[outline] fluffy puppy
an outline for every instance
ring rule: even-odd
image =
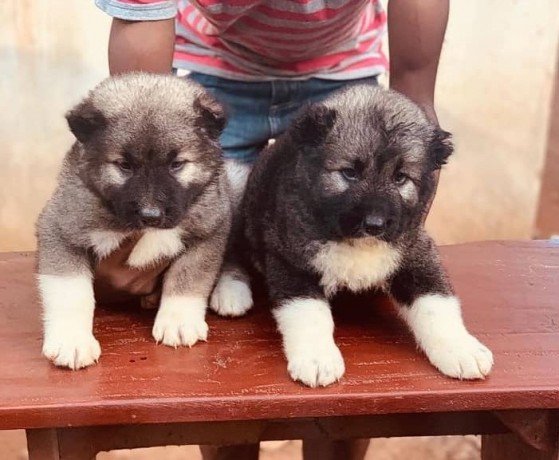
[[[97,262],[113,252],[128,238],[134,236],[140,239],[127,260],[128,266],[139,269],[164,260],[170,261],[170,266],[164,275],[161,300],[153,329],[154,339],[169,346],[191,346],[199,340],[206,340],[208,329],[205,319],[207,302],[221,265],[231,219],[229,189],[218,139],[225,122],[223,108],[196,83],[170,76],[133,73],[104,80],[80,103],[67,114],[67,122],[77,140],[66,155],[55,192],[42,211],[37,224],[38,248],[38,282],[43,305],[44,329],[43,354],[56,365],[76,369],[94,364],[100,356],[100,346],[93,334],[94,297],[93,276]]]
[[[344,361],[333,337],[334,325],[329,300],[341,290],[360,292],[381,288],[390,295],[430,362],[446,376],[465,379],[480,379],[490,372],[493,362],[492,353],[467,331],[462,319],[460,304],[440,262],[436,246],[423,228],[422,220],[434,189],[433,173],[443,165],[453,150],[448,134],[430,122],[416,105],[398,93],[372,86],[360,85],[340,91],[323,102],[308,105],[288,130],[259,157],[249,177],[243,205],[244,235],[255,265],[264,275],[274,306],[273,312],[282,336],[289,372],[292,378],[310,386],[329,385],[344,375]]]

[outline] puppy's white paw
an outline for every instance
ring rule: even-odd
[[[339,380],[345,372],[345,365],[340,351],[336,345],[333,338],[334,324],[329,304],[324,299],[304,298],[295,298],[284,302],[273,312],[283,339],[284,350],[288,363],[288,372],[295,381],[300,381],[309,387],[326,386]]]
[[[172,347],[185,346],[191,347],[200,340],[206,342],[208,333],[208,326],[204,319],[205,303],[204,299],[193,299],[178,297],[168,299],[164,299],[155,320],[152,334],[156,342]]]
[[[218,314],[224,316],[240,316],[246,313],[253,305],[252,293],[250,287],[245,281],[234,278],[235,277],[225,271],[221,276],[212,294],[210,302],[210,307]]]
[[[187,316],[181,318],[178,314],[172,316],[158,317],[155,322],[152,333],[154,338],[157,342],[171,347],[186,346],[190,347],[200,340],[207,341],[208,328],[207,323],[202,319],[192,319]]]
[[[88,332],[84,333],[79,331],[68,331],[58,334],[51,334],[44,340],[42,352],[45,357],[51,361],[57,366],[63,367],[67,367],[74,370],[80,369],[96,363],[100,357],[101,351],[99,343],[95,338],[92,333]]]
[[[39,288],[43,303],[43,317],[44,337],[42,353],[48,359],[58,366],[76,370],[94,364],[99,358],[101,352],[99,344],[92,333],[95,301],[91,277],[87,275],[65,276],[39,274],[38,278]]]
[[[428,294],[417,298],[411,307],[401,307],[400,313],[409,325],[415,336],[418,343],[425,353],[432,364],[444,374],[451,377],[462,379],[482,379],[489,374],[493,365],[493,357],[491,351],[468,332],[462,320],[460,304],[456,297],[436,294]]]
[[[468,333],[465,333],[458,337],[448,337],[439,339],[426,347],[425,352],[431,363],[436,367],[444,374],[450,377],[462,379],[482,379],[490,373],[493,365],[493,356],[491,351],[477,339]]]
[[[325,386],[329,385],[339,380],[343,375],[345,371],[345,364],[339,348],[333,343],[327,345],[323,345],[315,348],[301,349],[292,352],[287,356],[288,362],[288,371],[293,380],[301,382],[310,387]]]

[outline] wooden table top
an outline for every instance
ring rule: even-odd
[[[41,356],[40,310],[34,285],[34,254],[12,253],[0,254],[0,429],[78,426],[113,424],[272,419],[344,415],[547,408],[559,408],[559,244],[551,242],[487,242],[441,247],[443,258],[462,300],[466,324],[495,354],[494,372],[483,382],[454,381],[439,374],[416,348],[414,342],[384,298],[351,298],[338,303],[336,310],[336,338],[346,361],[346,373],[342,381],[326,388],[310,389],[291,381],[287,373],[280,340],[268,309],[260,305],[242,319],[224,319],[208,313],[209,342],[177,350],[155,344],[151,336],[154,312],[133,308],[97,308],[94,333],[101,343],[102,353],[99,364],[79,372],[55,368]]]

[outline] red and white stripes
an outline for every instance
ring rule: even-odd
[[[387,61],[381,47],[381,42],[386,26],[386,15],[378,0],[176,0],[96,0],[97,5],[109,14],[124,19],[137,19],[145,8],[146,19],[164,19],[156,16],[158,10],[168,15],[171,8],[176,7],[177,36],[174,63],[175,67],[240,80],[266,80],[280,78],[305,78],[316,77],[340,80],[356,78],[380,74],[387,69]]]

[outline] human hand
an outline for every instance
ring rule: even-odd
[[[156,293],[160,290],[162,275],[169,265],[170,261],[164,261],[152,266],[140,269],[131,267],[127,264],[127,260],[139,239],[139,235],[129,238],[115,251],[98,262],[94,274],[94,289],[97,300],[102,303],[111,304],[129,301],[136,296],[148,296]]]

